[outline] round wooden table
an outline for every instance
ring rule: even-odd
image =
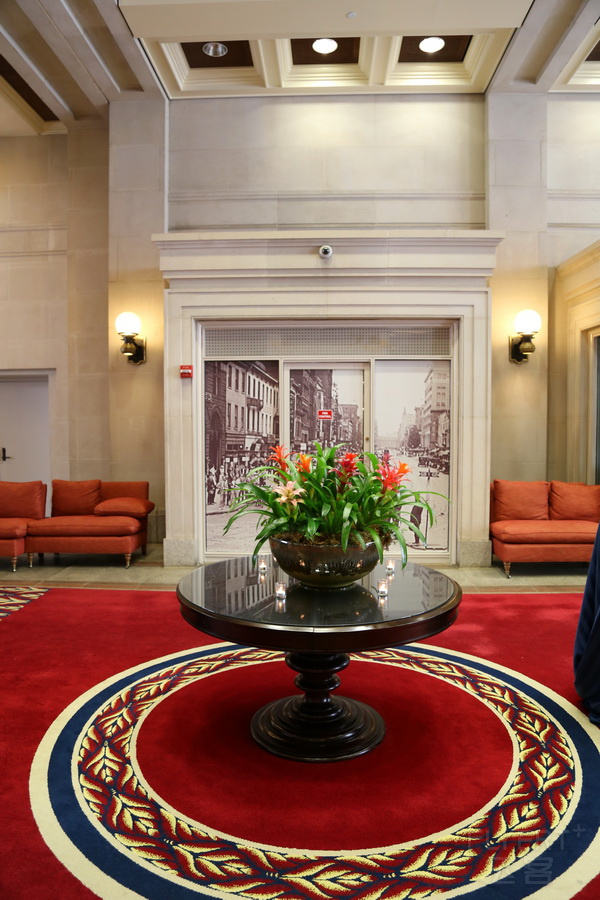
[[[265,572],[259,572],[249,556],[219,561],[195,570],[182,579],[176,589],[183,617],[195,628],[210,635],[244,645],[285,651],[286,664],[298,674],[294,683],[303,693],[279,699],[258,710],[252,719],[251,734],[261,747],[279,756],[302,761],[319,762],[343,760],[364,754],[379,744],[385,735],[385,722],[373,707],[351,698],[331,694],[340,684],[339,674],[349,663],[349,653],[415,642],[443,631],[455,621],[462,593],[458,584],[443,574],[427,567],[409,564],[402,570],[398,563],[393,574],[383,564],[350,588],[322,591],[301,586],[284,574],[269,555]],[[379,591],[382,580],[387,594]]]

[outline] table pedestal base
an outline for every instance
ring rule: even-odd
[[[290,652],[285,655],[288,666],[300,673],[295,680],[296,686],[305,692],[303,696],[297,695],[268,703],[253,716],[251,727],[252,736],[261,747],[276,755],[300,761],[315,762],[337,761],[363,755],[379,744],[385,735],[385,724],[379,713],[364,703],[345,697],[333,697],[330,693],[339,686],[340,680],[336,673],[349,665],[349,655],[344,653],[320,654]]]

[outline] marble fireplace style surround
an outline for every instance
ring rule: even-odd
[[[182,232],[154,235],[165,283],[166,537],[164,543],[164,561],[166,566],[193,565],[204,563],[202,441],[203,355],[203,326],[218,325],[244,327],[304,324],[342,325],[350,323],[408,325],[446,325],[451,328],[455,377],[452,490],[452,523],[449,553],[427,562],[486,567],[490,563],[489,518],[491,364],[489,279],[494,270],[496,249],[503,234],[486,231],[416,231],[400,229],[354,230],[314,229],[284,231]],[[194,365],[194,378],[180,378],[180,365]],[[326,259],[318,252],[324,244],[334,251]]]

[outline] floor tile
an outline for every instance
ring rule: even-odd
[[[28,567],[25,557],[21,557],[16,572],[12,573],[9,559],[0,557],[0,587],[12,584],[21,585],[61,587],[111,587],[117,589],[174,590],[180,579],[194,567],[162,567],[162,544],[149,545],[147,555],[134,554],[129,568],[125,568],[123,557],[116,555],[61,554],[57,559],[53,554],[45,554],[43,565],[36,558],[32,568]],[[587,564],[550,563],[528,564],[513,564],[511,577],[507,578],[501,565],[496,563],[483,568],[431,566],[457,581],[465,593],[568,592],[583,592],[587,574]]]

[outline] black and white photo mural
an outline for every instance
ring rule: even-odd
[[[235,485],[244,480],[249,470],[267,461],[275,445],[283,443],[288,451],[311,454],[316,441],[323,446],[344,445],[344,450],[360,453],[371,449],[381,460],[407,463],[411,471],[405,480],[412,489],[431,493],[428,499],[436,514],[436,523],[430,527],[420,509],[414,508],[413,516],[427,540],[427,546],[408,535],[410,549],[447,551],[450,538],[447,499],[450,493],[451,413],[451,368],[449,359],[410,359],[406,358],[334,363],[308,362],[302,364],[280,360],[213,360],[204,362],[204,522],[205,552],[232,556],[250,553],[253,547],[258,517],[250,514],[237,521],[227,535],[223,535],[231,503],[236,500]]]
[[[206,361],[204,370],[205,380],[204,414],[205,440],[205,486],[204,497],[206,550],[210,552],[219,552],[236,547],[240,554],[252,547],[252,538],[256,530],[256,517],[249,516],[240,521],[227,536],[223,536],[223,529],[229,517],[229,507],[235,498],[234,486],[244,479],[248,470],[265,462],[271,452],[270,448],[279,443],[279,363],[272,361]]]
[[[450,492],[451,413],[450,360],[381,360],[374,363],[374,446],[376,454],[381,458],[389,456],[393,461],[405,461],[411,470],[405,481],[413,490],[436,492],[427,498],[436,516],[435,524],[430,528],[421,509],[414,509],[415,521],[427,539],[427,548],[431,550],[446,550],[449,545],[449,522],[447,498]],[[413,549],[426,549],[418,539],[409,535],[409,546]]]

